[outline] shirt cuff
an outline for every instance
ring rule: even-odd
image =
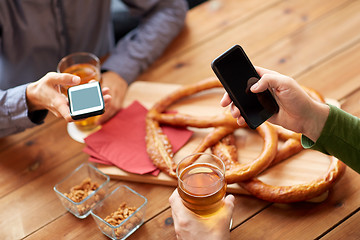
[[[28,112],[28,117],[31,121],[32,122],[37,125],[42,124],[44,121],[48,113],[48,110],[36,110],[38,111]]]
[[[315,142],[314,142],[310,139],[304,135],[302,135],[301,138],[301,143],[303,147],[303,148],[307,149],[311,149],[315,144]]]
[[[326,150],[329,144],[329,138],[340,138],[342,137],[340,136],[345,134],[341,131],[336,131],[336,126],[342,122],[341,120],[342,116],[340,113],[342,110],[330,104],[328,104],[330,108],[330,111],[327,119],[320,135],[316,142],[314,142],[306,136],[302,135],[301,142],[302,146],[306,149],[310,149],[320,151],[323,153],[327,154],[331,154]]]
[[[16,133],[24,130],[27,128],[33,127],[41,123],[41,117],[38,116],[38,113],[35,113],[33,121],[30,119],[27,105],[26,96],[26,89],[29,84],[25,84],[6,90],[6,98],[4,101],[4,106],[2,110],[2,113],[4,117],[2,121],[1,120],[2,125],[0,129],[8,134]],[[44,113],[40,113],[41,116],[44,117]]]

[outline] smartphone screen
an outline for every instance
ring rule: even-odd
[[[93,83],[91,83],[80,85],[75,86],[68,89],[68,95],[69,99],[70,111],[72,118],[76,120],[79,119],[86,118],[92,116],[98,115],[104,112],[104,104],[100,85],[97,81]]]
[[[95,86],[91,88],[87,88],[78,90],[72,92],[72,107],[73,111],[77,111],[95,107],[100,106],[101,106],[101,102],[99,97],[98,96],[98,90]]]
[[[253,129],[257,127],[279,110],[278,105],[269,90],[257,94],[250,92],[250,87],[260,79],[260,77],[250,61],[244,51],[239,45],[235,45],[212,62],[212,68],[237,108],[239,109],[249,127]]]

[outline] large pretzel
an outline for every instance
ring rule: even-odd
[[[176,164],[173,159],[173,153],[171,149],[171,144],[160,128],[159,123],[181,126],[188,126],[200,128],[204,128],[215,127],[214,131],[208,134],[203,140],[194,152],[202,152],[217,143],[224,137],[232,132],[239,127],[229,112],[219,116],[198,118],[184,114],[163,113],[171,104],[183,98],[202,91],[218,87],[222,87],[221,83],[216,78],[210,78],[196,84],[183,87],[157,102],[148,112],[146,120],[146,136],[147,152],[154,164],[161,170],[173,177],[176,177],[175,172]],[[226,179],[228,183],[242,181],[255,176],[269,166],[276,155],[277,149],[277,135],[273,127],[266,123],[257,128],[257,131],[264,140],[262,153],[250,164],[242,165],[238,163],[234,163],[229,169],[226,175]]]
[[[287,202],[302,201],[316,196],[327,190],[341,176],[344,171],[345,167],[340,161],[333,159],[328,172],[325,176],[306,184],[302,184],[293,186],[271,186],[264,183],[254,177],[267,168],[299,152],[303,149],[300,142],[301,135],[272,124],[265,123],[258,127],[257,131],[264,140],[263,148],[261,153],[256,159],[249,163],[245,164],[240,164],[237,160],[237,152],[233,132],[239,127],[236,122],[231,116],[229,112],[225,112],[223,115],[210,117],[196,117],[184,114],[174,113],[164,113],[167,108],[178,100],[208,89],[222,87],[221,83],[216,79],[212,78],[200,82],[196,84],[183,87],[157,102],[149,111],[146,118],[146,141],[148,154],[155,165],[161,170],[171,176],[176,178],[175,170],[176,164],[173,159],[173,155],[171,144],[166,136],[160,128],[160,124],[167,124],[176,126],[204,128],[214,127],[214,130],[205,137],[194,152],[202,152],[211,146],[211,150],[225,162],[226,168],[226,179],[227,183],[233,183],[237,182],[250,193],[265,200],[276,202]],[[304,88],[310,96],[319,101],[323,101],[321,95],[310,89]],[[285,142],[278,148],[278,138]]]
[[[339,180],[344,173],[346,168],[345,164],[334,157],[329,156],[330,160],[330,165],[328,171],[322,176],[308,183],[300,184],[289,186],[272,186],[267,184],[256,178],[251,179],[243,182],[239,182],[240,186],[241,186],[250,193],[255,196],[261,199],[268,201],[282,203],[287,203],[303,201],[311,199],[316,197],[320,195],[332,187],[335,182]]]
[[[308,200],[317,197],[329,189],[343,174],[346,168],[345,164],[333,157],[329,156],[330,160],[330,165],[328,171],[322,176],[308,183],[300,184],[289,186],[275,186],[269,185],[256,178],[249,179],[245,181],[239,182],[239,185],[253,195],[261,199],[273,202],[286,203],[302,201]],[[303,149],[301,145],[301,135],[276,125],[272,125],[277,131],[280,139],[284,141],[284,144],[279,149],[270,167],[278,163],[299,152]],[[212,148],[213,153],[222,159],[227,167],[232,165],[235,162],[237,162],[237,157],[235,142],[233,135],[228,135],[215,145]],[[310,96],[314,99],[321,102],[325,102],[321,95],[316,91],[303,87]]]

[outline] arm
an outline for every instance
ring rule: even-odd
[[[347,165],[360,174],[360,119],[334,106],[330,105],[330,112],[325,124],[319,137],[316,142],[312,141],[304,135],[302,137],[302,144],[304,148],[308,148],[320,151],[326,154],[334,156],[341,160]]]
[[[34,111],[30,116],[27,108],[26,91],[27,85],[22,85],[15,88],[9,89],[5,91],[0,90],[0,137],[2,137],[19,132],[42,123],[47,114],[47,111]]]
[[[29,113],[40,110],[46,109],[52,112],[56,117],[60,117],[64,118],[68,122],[72,121],[70,114],[69,106],[67,97],[60,92],[60,86],[71,86],[78,85],[81,81],[79,76],[66,73],[58,73],[50,72],[38,81],[29,84],[26,90],[26,99]],[[111,99],[108,88],[102,88],[102,92],[104,100],[105,105],[107,106]]]
[[[69,110],[68,101],[65,95],[61,94],[59,85],[68,86],[76,85],[80,83],[80,77],[70,74],[48,73],[44,77],[37,81],[29,84],[23,85],[3,91],[0,91],[0,101],[1,105],[0,112],[0,137],[19,132],[42,123],[47,114],[48,110],[58,117],[62,117],[67,121],[72,121]],[[111,95],[108,95],[109,89],[103,87],[102,92],[103,92],[105,105],[109,103],[111,99]]]
[[[183,28],[187,7],[185,0],[150,0],[146,1],[140,0],[124,0],[123,2],[129,7],[130,13],[141,17],[139,26],[128,34],[118,42],[115,48],[110,54],[109,58],[105,62],[101,68],[115,72],[125,80],[128,84],[134,81],[138,75],[160,56],[168,45],[179,32]]]
[[[296,81],[291,78],[269,70],[257,67],[256,69],[261,77],[257,84],[254,84],[250,89],[255,93],[261,92],[270,88],[273,92],[280,108],[279,112],[271,117],[269,121],[275,124],[280,125],[290,130],[303,134],[302,139],[302,143],[304,147],[320,151],[334,156],[341,160],[356,171],[360,172],[360,122],[359,118],[353,116],[335,107],[318,102],[309,97]],[[243,124],[244,120],[241,116],[239,110],[231,103],[230,99],[226,93],[221,101],[221,105],[224,106],[231,104],[231,112],[234,118],[238,118],[238,123]]]
[[[0,137],[2,137],[19,132],[42,123],[47,114],[47,111],[35,111],[29,114],[27,106],[26,91],[28,85],[24,84],[16,87],[5,90],[0,90]],[[3,28],[2,24],[3,20],[0,16],[0,55],[4,54],[3,53]]]
[[[139,25],[118,42],[115,48],[104,63],[102,69],[107,71],[102,76],[103,86],[109,87],[112,98],[111,104],[99,121],[100,124],[105,122],[118,112],[121,109],[128,85],[136,79],[138,75],[142,72],[161,55],[167,46],[180,31],[183,26],[187,8],[186,0],[150,0],[146,1],[138,0],[134,1],[124,0],[124,3],[128,5],[131,14],[140,16],[141,20]]]
[[[49,110],[59,117],[64,117],[67,121],[71,121],[67,100],[65,96],[61,94],[59,89],[60,85],[74,85],[80,83],[80,78],[70,74],[49,73],[39,80],[39,81],[9,89],[5,91],[0,91],[0,100],[1,104],[0,119],[1,124],[0,131],[0,137],[19,132],[42,123],[46,116],[48,111]]]

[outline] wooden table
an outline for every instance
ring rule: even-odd
[[[287,1],[273,0],[212,0],[192,9],[187,16],[186,27],[165,53],[150,69],[140,76],[138,80],[168,83],[188,84],[213,75],[209,64],[214,58],[234,44],[242,45],[255,65],[263,66],[293,77],[301,84],[317,89],[327,97],[337,99],[341,104],[343,109],[359,117],[360,113],[360,71],[358,66],[360,61],[360,2],[348,0],[316,0],[312,1],[292,0]],[[97,228],[91,216],[81,221],[64,209],[52,189],[55,184],[77,166],[88,160],[88,156],[82,152],[84,145],[76,142],[69,137],[66,131],[66,122],[50,115],[43,125],[12,136],[0,139],[0,239],[107,239]],[[334,187],[325,201],[320,203],[274,204],[243,195],[236,195],[231,239],[360,239],[360,183],[360,176],[348,168],[343,178]],[[129,239],[175,239],[168,199],[174,188],[172,187],[111,180],[111,189],[121,184],[126,184],[148,198],[146,221]]]

